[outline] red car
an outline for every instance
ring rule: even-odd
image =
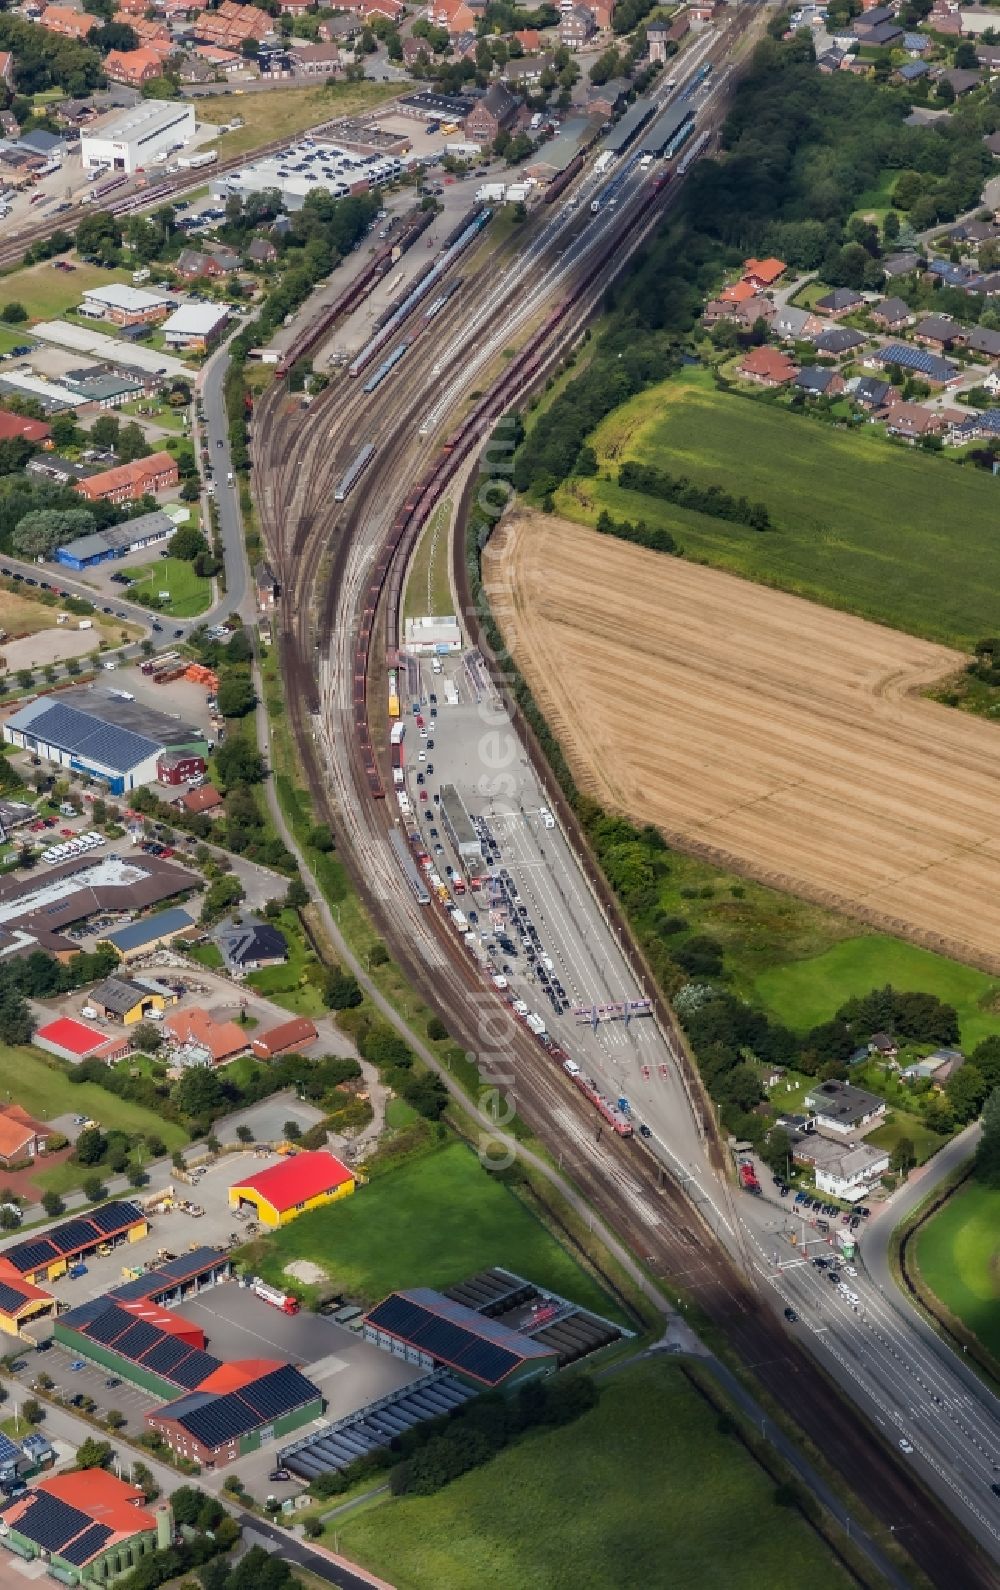
[[[45,825],[44,820],[37,820],[31,824],[31,832],[39,832],[44,831]]]
[[[420,799],[423,803],[428,801],[428,792],[424,789],[420,789]]]
[[[171,857],[175,854],[175,850],[171,847],[166,846],[162,848],[160,853],[162,858],[167,858]]]
[[[65,827],[60,830],[61,835],[67,838],[71,838],[75,837],[74,831]]]

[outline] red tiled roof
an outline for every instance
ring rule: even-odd
[[[206,785],[199,789],[191,790],[181,797],[181,803],[187,811],[195,814],[211,810],[223,804],[222,798],[218,791],[211,785]]]
[[[34,1488],[43,1491],[88,1514],[95,1522],[104,1524],[120,1535],[131,1535],[144,1530],[153,1530],[156,1526],[155,1516],[141,1505],[145,1499],[142,1491],[101,1468],[94,1468],[75,1472],[47,1476],[39,1480]]]
[[[740,369],[743,374],[759,376],[777,381],[791,380],[797,372],[798,367],[785,354],[766,346],[760,346],[750,350],[741,362]]]
[[[16,1105],[0,1106],[0,1155],[9,1160],[37,1135],[48,1136],[52,1129],[34,1120]]]
[[[195,1008],[173,1014],[165,1020],[164,1027],[179,1044],[191,1042],[207,1049],[216,1064],[249,1048],[249,1036],[240,1026],[230,1021],[216,1022],[205,1009]]]
[[[751,258],[744,262],[744,275],[748,277],[754,277],[768,285],[772,284],[785,272],[786,264],[773,256],[763,260]]]
[[[298,1204],[343,1185],[354,1179],[351,1171],[327,1151],[318,1150],[293,1155],[257,1174],[233,1184],[231,1190],[251,1189],[265,1199],[279,1214],[293,1208]]]
[[[301,1016],[289,1020],[255,1037],[251,1046],[255,1053],[262,1057],[280,1052],[297,1044],[310,1044],[316,1041],[318,1035],[316,1027],[310,1019]]]
[[[48,439],[52,433],[49,425],[41,421],[14,414],[4,409],[0,409],[0,440],[21,437],[32,442],[40,442]]]

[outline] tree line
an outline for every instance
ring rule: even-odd
[[[700,487],[683,476],[673,476],[663,469],[630,460],[619,466],[618,483],[623,489],[636,491],[706,515],[747,525],[756,530],[767,530],[771,523],[767,506],[759,502],[751,503],[745,495],[737,497],[715,485]]]

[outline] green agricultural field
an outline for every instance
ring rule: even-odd
[[[989,1189],[970,1179],[918,1231],[913,1247],[920,1274],[927,1287],[974,1333],[993,1356],[1000,1361],[1000,1252],[996,1236],[1000,1226],[1000,1189]]]
[[[673,1363],[657,1359],[631,1366],[603,1383],[599,1405],[568,1428],[532,1435],[429,1498],[401,1498],[335,1520],[339,1549],[404,1590],[509,1590],[638,1590],[651,1585],[676,1586],[678,1590],[713,1590],[738,1583],[767,1586],[767,1590],[833,1590],[851,1582],[798,1512],[775,1504],[773,1483],[734,1437],[718,1432],[716,1416]]]
[[[603,507],[616,517],[669,528],[687,556],[935,640],[967,647],[996,630],[995,590],[1000,583],[1000,546],[995,535],[996,489],[989,474],[886,442],[868,426],[844,433],[766,402],[717,390],[707,370],[685,373],[638,396],[613,413],[593,435],[601,473],[593,478],[572,478],[556,494],[557,511],[592,524]],[[627,491],[602,476],[630,457],[767,505],[774,528],[761,532]]]
[[[125,566],[121,572],[133,581],[128,595],[156,595],[168,590],[171,598],[163,603],[158,610],[176,618],[190,618],[204,612],[211,603],[212,588],[210,580],[198,575],[190,562],[172,557],[154,559],[150,565]]]
[[[260,1272],[278,1284],[287,1279],[283,1267],[299,1258],[322,1264],[334,1286],[355,1301],[371,1303],[396,1288],[421,1285],[442,1288],[491,1265],[502,1265],[607,1316],[615,1309],[598,1284],[568,1255],[529,1210],[496,1177],[483,1169],[474,1153],[463,1144],[453,1143],[429,1155],[376,1177],[343,1202],[304,1215],[248,1250]]]
[[[756,995],[771,1015],[800,1032],[829,1019],[848,998],[888,984],[906,992],[919,991],[932,993],[955,1007],[959,1018],[962,1046],[968,1051],[986,1036],[1000,1032],[1000,985],[984,973],[895,938],[872,934],[845,939],[820,955],[760,972],[755,983]]]

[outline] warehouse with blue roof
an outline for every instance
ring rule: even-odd
[[[207,743],[201,731],[161,712],[90,687],[53,697],[45,695],[25,705],[4,723],[5,741],[64,768],[101,780],[115,796],[157,780],[157,761],[165,751],[183,750],[206,756]]]

